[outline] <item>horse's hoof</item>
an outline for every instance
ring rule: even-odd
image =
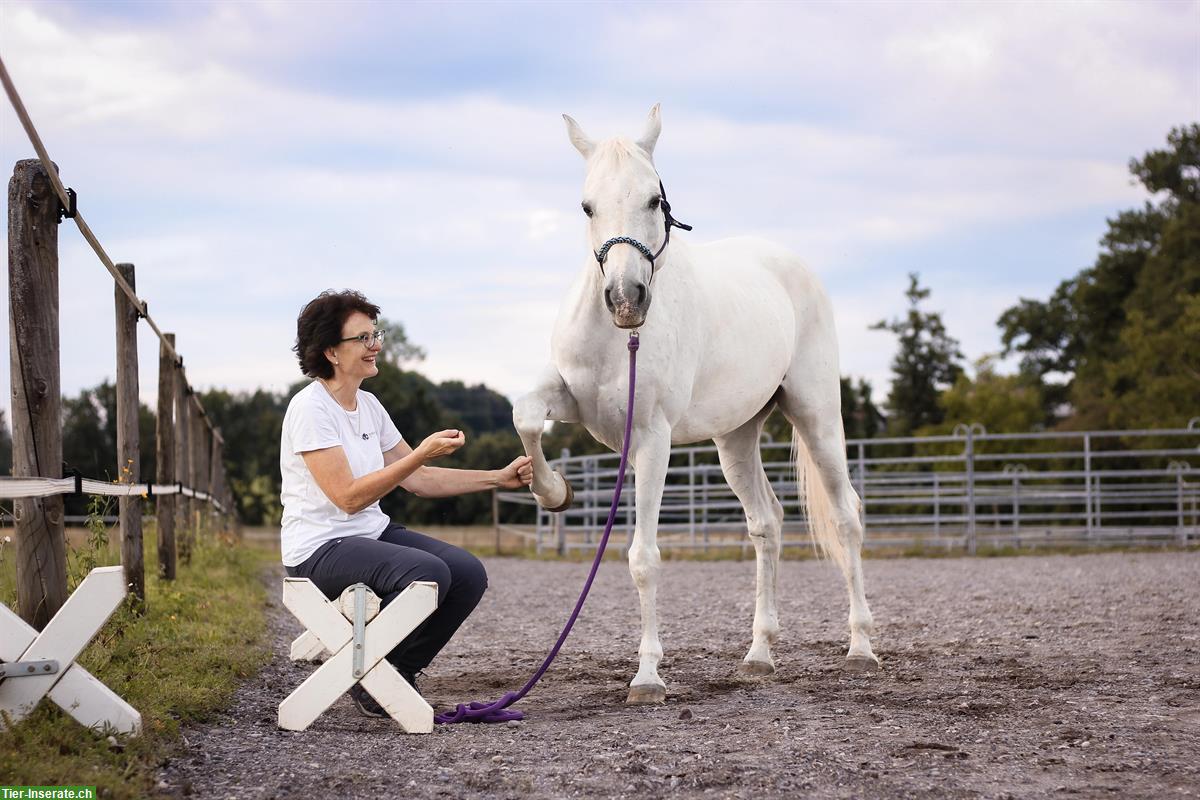
[[[560,513],[570,508],[573,503],[574,495],[573,489],[570,483],[564,477],[562,479],[566,488],[566,497],[562,504],[553,508],[547,508],[546,510],[552,513]]]
[[[739,666],[739,672],[744,675],[754,677],[764,677],[772,674],[776,671],[774,665],[768,662],[757,660],[745,660]]]
[[[666,702],[666,695],[665,686],[654,684],[644,684],[642,685],[631,686],[627,697],[626,704],[632,705],[651,704],[661,704]]]
[[[843,664],[843,670],[847,672],[862,673],[877,672],[880,667],[877,659],[860,655],[853,655],[846,658]]]

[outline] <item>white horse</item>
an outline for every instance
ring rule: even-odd
[[[799,477],[814,538],[844,573],[849,593],[850,642],[845,667],[856,670],[875,669],[879,663],[871,647],[872,618],[866,602],[860,556],[863,533],[859,515],[860,501],[848,478],[840,404],[838,352],[831,304],[817,278],[797,257],[778,245],[751,238],[726,239],[697,247],[669,236],[672,220],[652,158],[661,127],[659,105],[653,107],[640,140],[592,141],[571,117],[564,115],[570,140],[587,162],[582,201],[592,250],[561,307],[552,339],[552,361],[534,391],[517,400],[513,421],[534,466],[533,492],[541,506],[561,512],[574,498],[569,484],[546,463],[540,442],[546,420],[581,423],[600,442],[617,451],[622,444],[628,389],[626,329],[641,329],[631,456],[636,482],[636,526],[628,561],[640,597],[642,625],[638,670],[630,685],[627,703],[663,703],[667,689],[657,670],[661,655],[655,598],[660,572],[657,525],[671,446],[714,438],[726,480],[742,504],[757,558],[757,592],[751,644],[740,668],[750,675],[768,675],[776,669],[770,648],[778,637],[777,577],[783,509],[766,478],[759,450],[760,432],[769,413],[778,405],[793,426]]]

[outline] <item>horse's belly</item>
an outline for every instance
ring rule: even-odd
[[[672,443],[677,444],[690,443],[724,435],[740,427],[753,417],[767,405],[775,394],[786,371],[786,366],[768,372],[769,378],[751,383],[739,384],[734,376],[711,387],[697,386],[693,401],[672,429]]]
[[[713,328],[692,386],[691,397],[686,410],[673,427],[673,440],[677,443],[691,442],[725,434],[741,426],[770,402],[790,367],[794,355],[796,322],[794,308],[785,294],[764,301],[761,296],[741,303],[736,295],[723,301],[727,312],[721,325]]]

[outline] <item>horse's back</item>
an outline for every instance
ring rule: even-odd
[[[731,285],[744,287],[762,284],[767,288],[781,288],[791,300],[797,314],[797,326],[804,327],[804,320],[827,322],[829,302],[820,280],[813,270],[793,251],[778,243],[752,236],[741,236],[722,239],[689,247],[693,265],[703,282],[718,292],[727,291]]]
[[[766,306],[773,307],[782,302],[787,303],[792,325],[783,327],[792,335],[792,348],[789,359],[792,372],[836,382],[839,367],[837,336],[832,304],[818,276],[797,254],[780,244],[755,237],[735,237],[716,241],[692,248],[692,259],[702,284],[707,285],[710,293],[749,291]],[[779,309],[772,308],[773,313],[763,316],[762,323],[779,318]],[[759,325],[759,339],[764,326]]]
[[[671,312],[656,321],[689,330],[683,341],[688,343],[667,368],[687,376],[663,376],[672,387],[688,386],[681,395],[687,404],[673,421],[672,440],[681,443],[723,435],[747,422],[768,403],[789,373],[795,370],[797,355],[821,337],[828,303],[817,279],[796,254],[775,243],[751,237],[741,237],[682,247],[677,253],[682,262],[665,266],[664,278],[675,284],[689,300],[670,306]]]

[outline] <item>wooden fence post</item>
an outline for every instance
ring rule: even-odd
[[[175,482],[175,427],[174,418],[175,362],[173,354],[166,344],[160,344],[159,372],[156,429],[156,471],[155,482],[159,484],[171,484]],[[174,580],[176,576],[176,558],[175,519],[176,495],[160,495],[156,498],[157,536],[158,542],[159,576],[166,580]],[[173,350],[175,338],[174,333],[165,333],[164,337]]]
[[[212,431],[206,414],[199,416],[201,434],[199,440],[200,446],[198,454],[199,460],[198,486],[200,490],[211,495],[212,488],[210,478],[212,446]],[[212,534],[213,512],[213,507],[208,499],[200,505],[205,530]]]
[[[116,335],[117,474],[121,483],[136,483],[140,482],[138,353],[137,348],[137,323],[141,312],[120,287],[115,286]],[[130,495],[118,497],[119,528],[121,537],[121,559],[125,580],[134,609],[140,612],[145,605],[145,585],[142,519],[142,497]],[[120,263],[115,266],[127,283],[136,290],[134,264]]]
[[[9,295],[13,477],[61,478],[62,474],[61,394],[59,337],[58,221],[60,204],[44,167],[35,159],[17,161],[8,191],[9,227]],[[42,498],[14,500],[16,574],[19,615],[32,626],[41,631],[67,599],[66,554],[62,495]]]
[[[181,366],[178,362],[175,370],[176,444],[176,482],[188,487],[192,486],[190,471],[191,408],[190,398]],[[192,546],[194,535],[191,510],[192,500],[180,494],[177,505],[179,524],[177,529],[178,547],[178,555],[185,565],[190,563]]]
[[[203,491],[202,480],[203,469],[202,462],[205,445],[204,435],[205,423],[193,398],[194,391],[189,388],[189,419],[191,423],[191,429],[189,437],[189,485],[197,492]],[[197,498],[191,500],[191,517],[194,534],[193,541],[197,540],[203,533],[203,525],[205,503]]]
[[[224,506],[224,498],[220,486],[220,475],[222,468],[221,442],[218,431],[214,429],[211,436],[211,442],[209,462],[209,476],[208,480],[210,493]],[[214,517],[220,518],[214,507],[213,513]]]
[[[222,458],[220,473],[222,501],[226,509],[227,523],[240,541],[242,537],[242,531],[238,519],[237,511],[229,481],[227,469],[224,460],[224,442],[222,438],[220,453]]]

